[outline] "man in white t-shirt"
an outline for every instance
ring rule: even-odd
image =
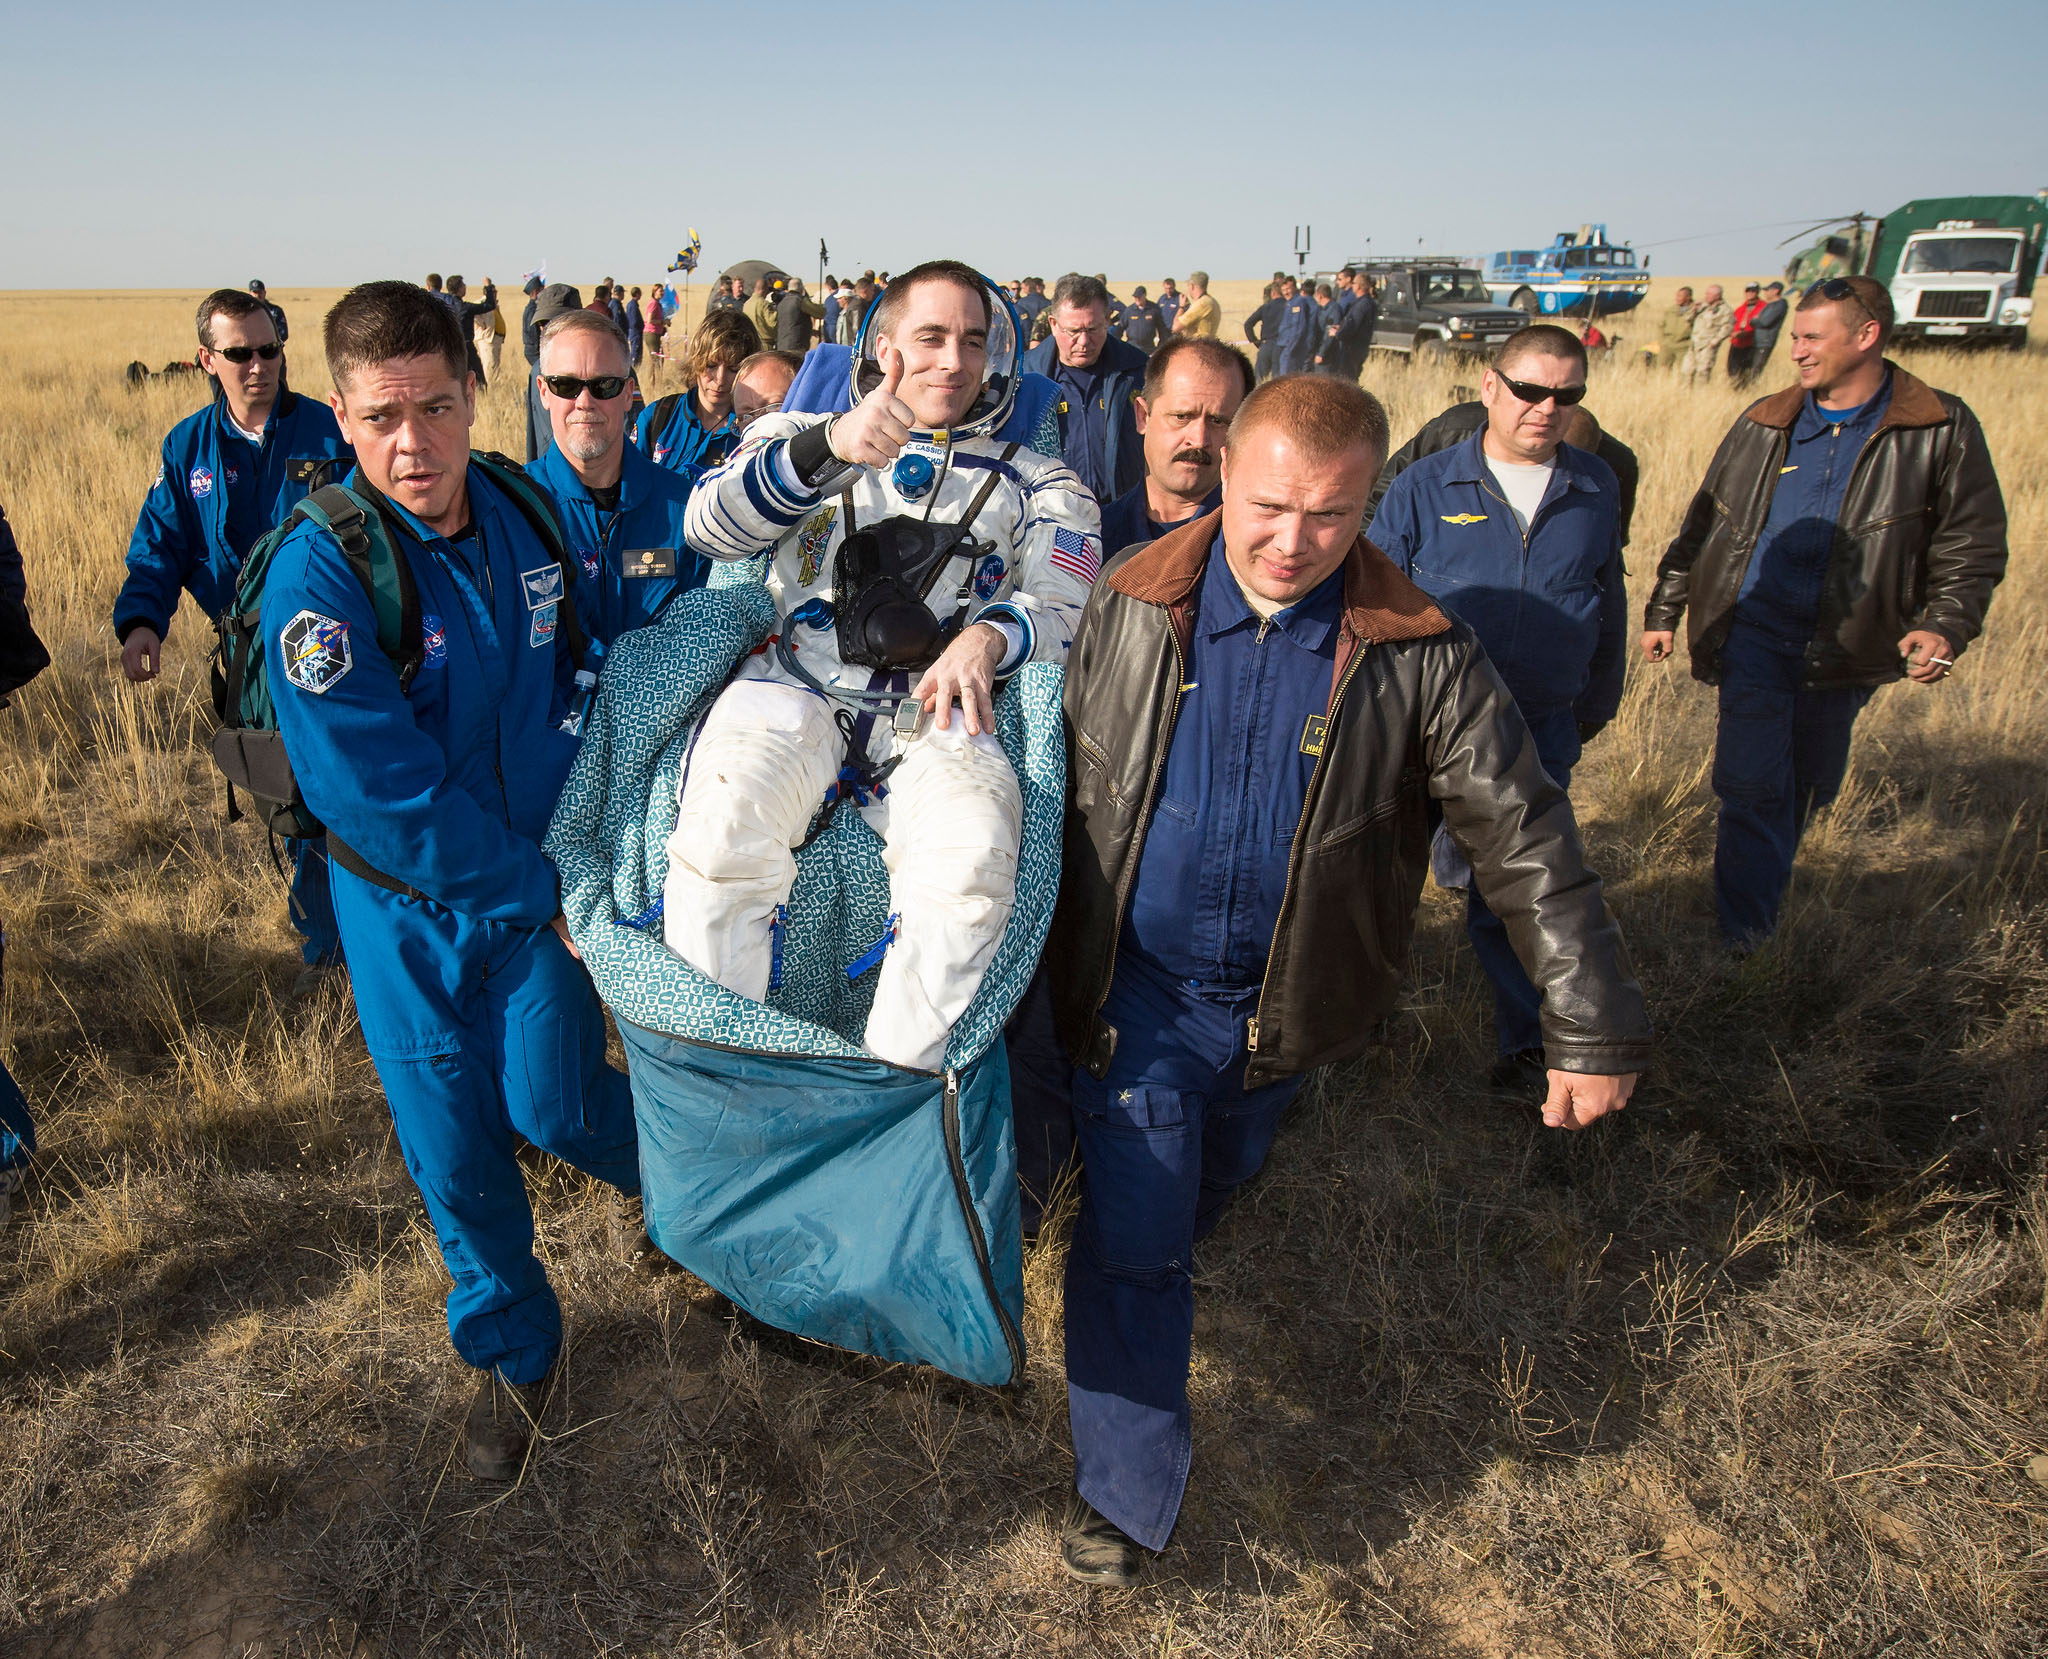
[[[1564,441],[1585,389],[1587,359],[1579,337],[1555,324],[1535,324],[1508,338],[1481,383],[1488,421],[1466,441],[1412,463],[1393,480],[1367,531],[1371,540],[1479,639],[1527,721],[1544,768],[1566,787],[1583,744],[1612,717],[1620,701],[1628,626],[1615,473],[1599,458]],[[1469,936],[1494,988],[1499,1060],[1488,1078],[1495,1086],[1541,1099],[1546,1083],[1539,1018],[1540,998],[1454,849],[1440,836],[1433,860],[1439,884],[1467,888]]]

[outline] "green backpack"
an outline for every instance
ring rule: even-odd
[[[302,521],[333,535],[374,606],[379,647],[398,669],[401,691],[408,691],[425,660],[422,613],[414,574],[383,497],[366,485],[353,489],[329,483],[298,503],[289,517],[256,542],[241,566],[234,601],[219,619],[211,668],[213,709],[220,724],[210,744],[216,764],[228,782],[228,821],[242,818],[235,791],[248,793],[262,822],[275,834],[294,839],[319,837],[326,830],[303,799],[278,727],[269,674],[276,642],[262,626],[262,601],[273,556]],[[586,644],[572,600],[578,570],[551,500],[517,464],[499,453],[472,452],[470,462],[515,503],[562,570],[560,618],[574,663],[583,667]]]

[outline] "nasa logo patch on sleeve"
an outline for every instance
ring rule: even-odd
[[[307,610],[300,610],[280,632],[280,646],[286,678],[296,687],[316,695],[323,695],[352,669],[353,663],[347,623]]]

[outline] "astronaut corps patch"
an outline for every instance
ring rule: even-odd
[[[1463,526],[1487,521],[1488,515],[1467,513],[1461,513],[1454,515],[1440,515],[1441,521],[1449,524]]]
[[[303,691],[322,696],[351,670],[353,663],[348,624],[309,610],[301,610],[282,628],[279,639],[286,679]]]
[[[422,616],[423,667],[433,667],[445,663],[447,656],[447,638],[445,626],[441,618],[431,613]]]
[[[210,495],[214,482],[214,476],[210,469],[203,466],[195,466],[188,475],[188,487],[193,500],[201,500]]]
[[[529,643],[531,648],[541,648],[552,644],[557,628],[558,606],[552,603],[535,610],[531,620]]]
[[[528,611],[538,612],[545,608],[552,612],[553,607],[563,596],[562,569],[558,564],[551,564],[520,574]]]
[[[1008,569],[1005,561],[998,555],[990,554],[983,559],[976,569],[973,580],[973,591],[978,598],[985,600],[992,599],[1000,588]]]
[[[799,585],[807,588],[815,582],[836,520],[836,504],[827,504],[812,516],[798,531],[798,547],[800,556]]]

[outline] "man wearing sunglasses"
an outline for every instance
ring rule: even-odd
[[[128,574],[115,601],[112,622],[122,649],[121,670],[132,684],[153,681],[162,669],[163,645],[183,592],[189,592],[211,623],[233,598],[243,561],[251,547],[313,488],[346,475],[354,459],[327,404],[288,390],[285,357],[269,307],[259,294],[224,288],[206,295],[197,312],[198,361],[214,388],[211,404],[175,425],[161,445],[160,464],[137,520],[126,556]],[[326,863],[316,842],[292,842],[295,870],[289,909],[309,972],[299,988],[309,991],[318,980],[312,971],[338,960],[339,943],[328,895]]]
[[[1394,478],[1371,523],[1368,536],[1421,588],[1474,631],[1527,721],[1542,767],[1564,789],[1584,743],[1613,716],[1622,694],[1628,620],[1621,552],[1619,485],[1606,462],[1564,441],[1585,389],[1587,365],[1582,341],[1556,324],[1535,324],[1510,337],[1481,381],[1486,423],[1462,443],[1414,462]],[[1438,885],[1467,889],[1469,937],[1494,990],[1498,1060],[1488,1076],[1493,1086],[1539,1102],[1547,1088],[1540,996],[1510,943],[1507,931],[1473,884],[1469,867],[1441,832],[1431,853]]]
[[[548,326],[541,341],[538,386],[552,434],[552,446],[526,469],[553,497],[579,568],[575,606],[583,628],[604,649],[620,634],[652,621],[678,592],[703,585],[708,563],[685,545],[682,525],[690,486],[688,476],[656,465],[627,440],[632,387],[627,340],[614,321],[601,313],[583,308],[567,312]]]
[[[1738,954],[1753,950],[1774,933],[1802,831],[1842,786],[1855,718],[1877,688],[1903,677],[1928,688],[1941,684],[1978,631],[2007,561],[2007,525],[2002,496],[1981,428],[1968,406],[1890,363],[1882,354],[1895,317],[1884,285],[1862,276],[1830,279],[1808,290],[1791,318],[1790,352],[1800,383],[1750,406],[1724,439],[1658,571],[1640,644],[1651,663],[1672,656],[1679,619],[1687,613],[1692,674],[1720,690],[1712,782],[1719,804],[1714,869],[1715,904],[1723,941]]]

